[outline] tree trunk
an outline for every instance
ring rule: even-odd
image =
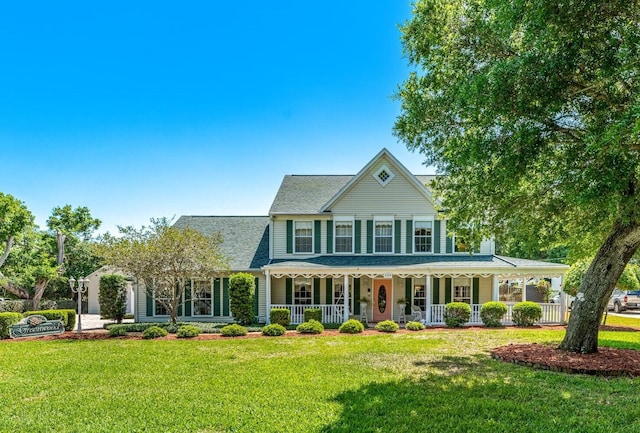
[[[65,235],[58,229],[56,235],[57,246],[58,248],[57,263],[59,266],[59,270],[58,268],[59,275],[63,275],[65,268],[65,248],[64,243],[66,239],[66,235]]]
[[[597,253],[585,274],[573,304],[570,318],[565,336],[559,347],[562,350],[584,354],[598,352],[598,331],[603,312],[614,289],[625,267],[640,245],[640,224],[634,221],[625,225],[621,222],[617,223]]]
[[[0,286],[14,295],[22,299],[29,299],[30,296],[28,291],[22,288],[17,286],[9,280],[0,272]]]
[[[47,286],[49,281],[48,279],[44,280],[41,280],[36,283],[34,290],[34,295],[32,301],[32,309],[34,310],[38,310],[40,301]]]
[[[7,239],[4,252],[0,258],[0,267],[2,266],[8,257],[10,251],[13,244],[14,238],[15,237],[11,236]]]

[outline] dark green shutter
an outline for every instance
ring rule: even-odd
[[[287,254],[292,254],[293,252],[293,220],[287,220],[286,223],[286,250]]]
[[[333,283],[332,278],[326,278],[325,287],[326,292],[325,294],[325,298],[326,304],[330,304],[329,305],[333,303]]]
[[[256,277],[254,280],[255,287],[254,288],[254,313],[256,317],[259,315],[259,278]]]
[[[406,253],[410,254],[414,252],[413,249],[413,224],[412,226],[413,221],[411,220],[406,220]]]
[[[220,278],[215,278],[214,281],[213,298],[214,316],[220,316],[221,314],[220,303]]]
[[[320,278],[314,278],[313,281],[313,302],[316,306],[320,304]]]
[[[334,221],[330,220],[326,222],[327,235],[326,242],[326,250],[327,254],[332,254],[333,252],[333,222]]]
[[[154,315],[154,300],[151,293],[149,293],[145,288],[146,302],[146,313],[147,317],[153,317]]]
[[[355,237],[354,246],[355,246],[354,250],[355,254],[361,254],[361,222],[360,220],[356,220],[354,229]]]
[[[223,303],[222,307],[223,311],[223,316],[230,316],[229,307],[229,278],[223,278]]]
[[[373,241],[374,235],[373,231],[374,227],[373,224],[373,220],[367,220],[366,230],[367,230],[366,236],[367,240],[366,251],[369,255],[373,253]]]
[[[452,286],[452,282],[451,278],[445,278],[445,304],[446,304],[450,303],[452,299],[451,292]]]
[[[446,253],[452,253],[453,251],[453,240],[451,236],[447,236],[446,239]]]
[[[401,252],[401,220],[395,220],[394,239],[394,253],[396,254],[400,254]]]
[[[293,282],[291,278],[286,278],[285,284],[286,288],[286,297],[285,301],[286,305],[292,305],[293,303],[293,287]]]
[[[440,278],[435,278],[434,276],[433,280],[432,289],[432,304],[436,305],[440,304]]]
[[[472,304],[479,304],[479,278],[473,278],[473,283]]]
[[[441,251],[441,221],[439,220],[435,220],[434,223],[434,253],[440,253]]]
[[[407,302],[405,308],[405,312],[406,316],[411,314],[412,296],[412,278],[406,278],[405,281],[405,298]]]
[[[185,283],[185,290],[184,294],[185,304],[184,303],[185,316],[191,316],[192,314],[192,307],[191,303],[192,295],[192,291],[191,280],[187,280]]]
[[[353,282],[354,290],[354,314],[359,316],[360,312],[360,304],[359,300],[361,296],[360,293],[360,278],[354,278]]]
[[[314,250],[315,254],[320,254],[321,252],[321,221],[319,220],[315,220],[314,223]]]

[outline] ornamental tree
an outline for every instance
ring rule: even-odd
[[[499,240],[508,232],[517,232],[525,239],[545,239],[546,244],[566,243],[577,256],[594,256],[579,289],[579,301],[575,302],[561,349],[585,353],[598,351],[598,327],[604,307],[624,269],[640,244],[640,119],[640,5],[626,0],[560,2],[545,0],[533,3],[526,1],[417,0],[412,18],[401,27],[404,50],[414,70],[396,93],[402,108],[394,127],[395,134],[411,149],[423,153],[426,164],[435,165],[442,176],[433,184],[452,227],[471,228],[470,240],[477,243],[484,237],[494,236]]]
[[[255,277],[247,273],[237,273],[230,276],[229,280],[230,298],[230,308],[233,315],[240,325],[250,325],[253,321],[253,298],[255,290]]]

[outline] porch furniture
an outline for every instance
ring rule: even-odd
[[[424,317],[423,312],[420,307],[416,306],[417,305],[412,305],[412,310],[413,320],[424,324],[426,321]]]

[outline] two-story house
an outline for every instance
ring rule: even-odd
[[[231,272],[249,272],[256,276],[255,315],[260,322],[268,322],[270,308],[287,308],[291,310],[293,323],[302,322],[304,308],[321,308],[324,322],[338,323],[353,317],[375,321],[420,318],[428,324],[442,324],[445,304],[454,301],[470,303],[473,312],[471,323],[480,323],[479,310],[484,302],[500,299],[501,282],[520,280],[523,286],[532,278],[563,276],[568,267],[564,265],[505,257],[495,255],[493,240],[486,240],[474,251],[469,252],[462,238],[447,230],[447,221],[438,214],[436,201],[427,186],[433,177],[413,175],[384,148],[355,175],[285,175],[267,217],[182,216],[175,224],[180,227],[191,227],[206,233],[221,232],[224,239],[223,250],[230,260]],[[184,320],[230,321],[228,277],[207,280],[194,279],[181,312]],[[164,318],[162,308],[143,292],[138,294],[137,321],[156,321]],[[561,305],[543,305],[544,316],[542,322],[556,323],[561,321]],[[407,300],[404,309],[397,302],[402,299]],[[527,298],[525,289],[520,299]]]

